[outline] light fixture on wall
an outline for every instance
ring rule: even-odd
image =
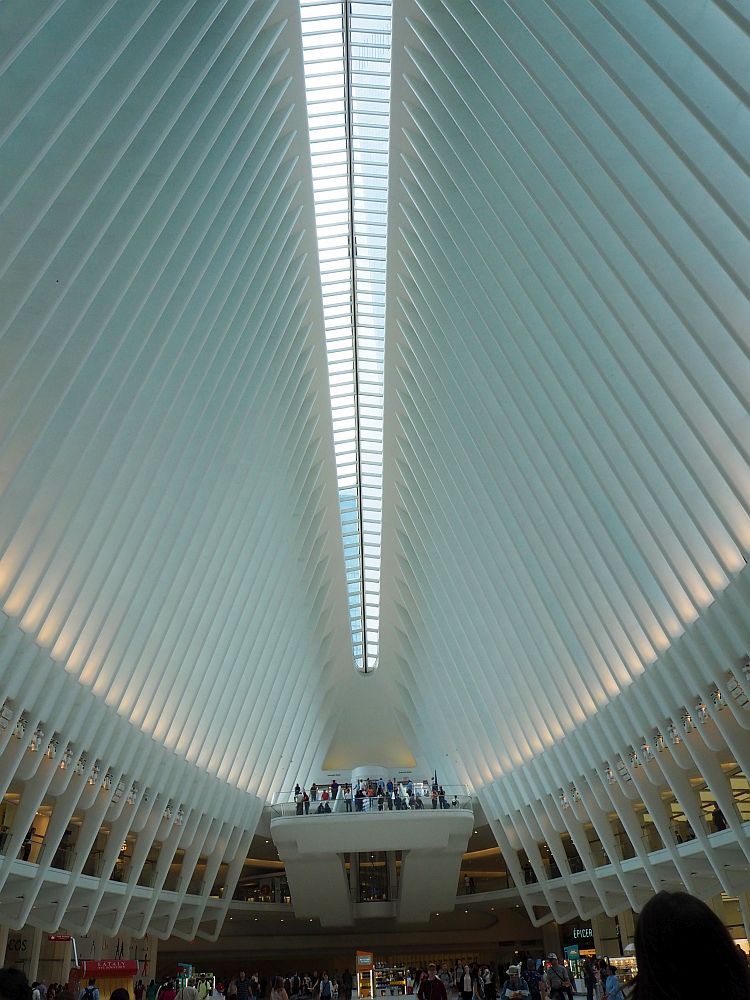
[[[105,790],[110,790],[112,786],[114,776],[110,767],[106,772],[104,778],[103,782],[103,786]]]
[[[711,697],[713,705],[720,711],[724,709],[726,705],[721,692],[717,687],[711,693]]]
[[[701,702],[696,705],[696,712],[699,723],[704,724],[709,720],[706,703]]]
[[[97,759],[94,764],[91,772],[88,779],[88,785],[94,785],[98,779],[100,773],[101,767],[101,762]]]
[[[40,725],[35,729],[30,742],[29,749],[36,752],[44,739],[44,731]]]
[[[73,751],[71,745],[67,744],[66,748],[63,753],[60,762],[60,769],[65,770],[70,764],[72,757]]]
[[[48,743],[46,755],[49,759],[54,759],[57,755],[59,747],[59,734],[55,733]]]
[[[686,712],[682,716],[682,723],[685,733],[690,733],[694,728],[692,716]]]
[[[660,731],[656,731],[654,738],[655,745],[657,752],[663,752],[666,748],[666,743],[665,739],[663,735]]]
[[[669,740],[672,745],[677,745],[681,743],[681,738],[674,722],[670,721],[668,727],[668,732]]]

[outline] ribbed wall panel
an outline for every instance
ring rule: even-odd
[[[3,787],[22,792],[11,837],[22,837],[42,801],[55,803],[38,871],[19,898],[10,871],[19,849],[12,839],[0,869],[14,927],[31,918],[85,930],[93,924],[143,933],[218,933],[264,802],[326,753],[331,688],[351,666],[328,396],[298,9],[293,0],[91,3],[66,0],[44,9],[11,3],[0,11],[0,223],[2,227],[0,351],[0,599],[5,613],[1,689],[14,720],[3,746]],[[111,870],[126,834],[137,835],[125,896],[113,898],[105,876],[85,892],[78,879],[103,821],[111,825],[101,873]],[[44,882],[56,845],[74,814],[83,814],[66,891]],[[176,850],[184,851],[177,897],[162,898],[161,890]],[[146,905],[137,882],[153,844],[160,849]],[[199,896],[186,894],[198,860],[207,865]],[[42,751],[56,733],[57,751],[29,753],[34,731],[43,732]],[[209,900],[222,863],[227,866],[220,899]]]
[[[720,687],[732,711],[712,712],[687,746],[667,750],[653,785],[670,788],[668,757],[729,793],[700,750],[704,740],[741,765],[747,719],[727,691],[750,641],[745,573],[750,527],[748,300],[748,80],[739,53],[748,49],[748,18],[724,3],[508,0],[496,3],[408,1],[394,9],[385,398],[385,471],[381,661],[398,665],[405,687],[420,692],[426,717],[451,717],[457,751],[441,729],[422,731],[422,751],[477,789],[530,909],[547,904],[556,920],[575,910],[641,905],[629,877],[612,874],[611,895],[567,877],[561,890],[524,887],[516,849],[538,858],[538,844],[581,835],[571,811],[615,812],[641,836],[633,810],[642,748]],[[703,876],[717,892],[729,878],[706,841]],[[703,895],[707,883],[692,879],[674,850],[678,870]],[[660,885],[639,843],[638,864]],[[609,765],[619,785],[604,779]]]

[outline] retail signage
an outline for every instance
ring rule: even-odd
[[[72,940],[72,936],[70,934],[60,933],[53,933],[48,935],[48,941],[57,942],[67,942]]]
[[[138,962],[134,960],[108,960],[90,961],[86,960],[72,970],[70,974],[76,978],[112,978],[134,976],[138,973]]]
[[[593,939],[593,929],[590,927],[580,927],[573,929],[573,936],[574,940],[589,939]]]
[[[358,951],[356,954],[356,962],[358,971],[370,971],[373,967],[374,957],[373,953],[363,952]]]

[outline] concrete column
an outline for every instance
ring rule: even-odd
[[[63,946],[61,964],[61,970],[59,982],[63,983],[63,984],[69,980],[70,970],[72,966],[72,941],[63,942]]]
[[[542,934],[543,948],[545,956],[551,953],[555,954],[562,960],[563,956],[562,943],[559,926],[555,921],[542,925]]]
[[[615,957],[620,956],[621,952],[614,918],[601,914],[593,917],[591,921],[594,938],[594,946],[598,956]]]
[[[750,941],[750,892],[744,892],[739,894],[738,898],[740,911],[745,931],[746,936]]]
[[[8,934],[8,929],[7,925],[0,925],[0,967],[4,968],[7,966],[6,957]]]
[[[635,925],[635,915],[632,910],[627,909],[617,914],[617,920],[620,931],[620,938],[623,950],[629,944],[634,943]]]
[[[40,928],[33,928],[30,961],[28,975],[29,983],[38,980],[39,970],[39,963],[42,939],[42,932]]]

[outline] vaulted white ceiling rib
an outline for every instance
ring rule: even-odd
[[[584,2],[410,3],[399,4],[394,21],[386,370],[385,477],[381,654],[428,703],[428,716],[454,707],[461,735],[458,765],[473,784],[485,786],[554,748],[652,669],[743,569],[750,536],[748,442],[747,176],[741,67],[723,56],[744,19],[718,4]],[[607,744],[599,737],[585,755],[601,764]],[[611,723],[624,736],[633,723],[622,711]],[[441,753],[442,734],[436,731],[431,753]]]
[[[639,906],[668,877],[698,893],[746,890],[750,842],[721,767],[729,760],[750,775],[750,666],[741,673],[750,642],[750,390],[748,13],[735,0],[401,0],[394,6],[390,118],[386,83],[390,10],[385,0],[303,2],[304,38],[298,0],[62,0],[0,5],[0,796],[17,791],[16,815],[0,861],[0,893],[5,923],[216,937],[265,801],[330,769],[369,763],[432,772],[475,788],[532,921]],[[728,866],[703,828],[694,775],[704,776],[727,818]],[[19,878],[16,856],[42,802],[52,810],[38,860]],[[55,851],[74,814],[83,817],[66,885],[50,874]],[[697,835],[693,845],[675,843],[663,791],[672,789]],[[648,853],[635,807],[647,808],[664,850]],[[123,885],[108,881],[124,840],[132,855]],[[98,879],[82,873],[105,826]],[[561,837],[570,836],[585,870],[572,872]],[[554,853],[561,876],[545,877],[541,843]],[[164,891],[179,851],[177,890]],[[524,854],[540,882],[525,884]]]
[[[390,56],[390,0],[303,0],[301,8],[311,154],[339,496],[354,663],[362,673],[372,672],[378,666],[382,492],[383,359]]]
[[[186,818],[168,842],[200,848],[230,862],[252,834],[262,802],[282,788],[297,768],[304,775],[327,748],[331,689],[351,665],[332,449],[297,3],[231,0],[87,4],[66,0],[50,6],[7,4],[0,15],[2,225],[0,364],[0,596],[5,614],[4,691],[32,734],[36,728],[70,750],[84,775],[149,792],[147,808]],[[151,768],[151,748],[159,745],[163,766]],[[113,739],[102,744],[100,728],[106,718]],[[83,709],[90,714],[84,727],[74,721]],[[67,821],[78,800],[66,798]],[[132,756],[120,733],[131,732]],[[204,906],[213,887],[206,875]]]

